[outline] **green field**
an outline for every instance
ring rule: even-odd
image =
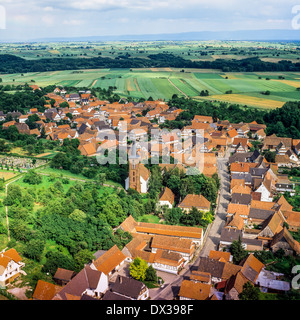
[[[76,71],[65,71],[45,72],[21,74],[10,74],[0,75],[2,79],[2,84],[16,85],[28,83],[34,83],[42,87],[49,85],[95,88],[102,88],[117,87],[114,91],[122,97],[131,97],[137,99],[142,98],[147,99],[151,96],[154,99],[160,99],[169,100],[174,93],[180,96],[186,96],[202,100],[203,99],[227,101],[244,105],[265,108],[273,108],[280,107],[287,101],[293,101],[300,100],[300,91],[296,91],[300,84],[300,73],[292,73],[286,72],[278,73],[230,73],[216,72],[216,70],[206,70],[184,69],[184,71],[174,68],[149,68],[147,69],[100,69]],[[199,95],[202,90],[208,90],[209,96],[204,98]],[[225,93],[230,91],[233,95],[239,95],[238,100]],[[269,95],[261,94],[269,90]],[[256,97],[254,100],[248,97]]]
[[[37,84],[43,87],[48,85],[67,86],[91,88],[104,88],[115,87],[114,92],[122,97],[143,98],[163,99],[167,101],[175,94],[200,100],[208,100],[225,101],[238,104],[263,108],[273,108],[280,107],[287,101],[295,101],[300,99],[300,91],[296,91],[300,86],[300,72],[222,72],[221,70],[168,68],[102,69],[71,70],[65,71],[35,72],[20,74],[1,74],[2,85],[10,85]],[[281,60],[288,60],[294,63],[299,61],[299,44],[291,42],[235,41],[142,41],[88,42],[31,43],[3,43],[0,47],[0,54],[11,54],[29,60],[36,60],[44,58],[74,58],[83,59],[99,57],[115,59],[124,57],[147,59],[150,54],[169,54],[193,61],[214,61],[218,59],[241,59],[257,57],[263,61],[275,63]],[[201,91],[206,89],[209,93],[209,97],[201,97]],[[267,91],[271,91],[269,95],[261,94]],[[234,96],[224,95],[230,91]]]
[[[212,41],[144,41],[140,42],[136,41],[121,41],[101,42],[95,41],[39,43],[3,43],[0,47],[0,54],[12,54],[29,60],[45,58],[57,58],[61,57],[68,58],[88,58],[100,56],[114,58],[123,55],[129,55],[133,57],[145,58],[150,54],[165,53],[177,55],[196,61],[201,60],[212,61],[218,59],[242,59],[250,57],[257,56],[265,61],[274,62],[285,59],[296,62],[299,58],[297,49],[298,43],[288,42],[239,41]]]

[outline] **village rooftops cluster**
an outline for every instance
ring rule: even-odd
[[[178,295],[180,300],[239,300],[239,296],[242,292],[245,284],[249,282],[253,286],[259,287],[262,292],[279,293],[283,293],[290,290],[290,283],[286,281],[281,280],[284,276],[284,274],[266,270],[264,265],[251,252],[239,265],[232,263],[232,257],[229,252],[217,251],[211,250],[208,257],[201,257],[197,269],[192,271],[189,279],[184,279],[181,284],[180,291]]]
[[[292,236],[290,231],[298,231],[300,224],[300,216],[299,212],[293,211],[293,208],[284,197],[283,193],[288,192],[292,197],[295,193],[295,184],[285,175],[278,173],[282,163],[271,163],[267,162],[264,156],[257,150],[253,152],[238,152],[238,145],[232,145],[234,152],[229,159],[231,200],[227,208],[227,220],[221,234],[219,246],[219,250],[228,248],[232,242],[241,238],[244,248],[250,251],[267,249],[275,252],[281,248],[288,255],[300,255],[300,244]],[[295,154],[296,150],[292,151],[293,145],[297,145],[297,141],[293,144],[293,139],[277,137],[273,135],[262,140],[263,145],[262,149],[275,150],[276,154],[291,152]],[[295,163],[292,159],[290,163]]]
[[[41,300],[80,300],[90,298],[106,300],[145,300],[149,298],[149,290],[142,282],[126,277],[118,275],[114,278],[114,274],[123,267],[125,263],[130,263],[137,257],[144,259],[155,269],[175,274],[189,261],[193,258],[195,252],[195,248],[201,244],[203,240],[203,230],[199,228],[174,226],[137,222],[130,216],[118,227],[123,230],[131,233],[134,239],[130,242],[121,250],[115,245],[107,251],[100,251],[96,253],[93,261],[77,274],[70,271],[59,268],[53,278],[57,284],[55,285],[39,280],[32,299]]]

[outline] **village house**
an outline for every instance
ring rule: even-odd
[[[199,260],[199,264],[197,270],[200,272],[206,272],[210,274],[211,276],[211,280],[212,284],[215,284],[222,281],[223,272],[226,262],[217,260],[218,259],[212,259],[208,257],[203,257],[201,256]]]
[[[289,282],[280,280],[280,279],[284,277],[284,274],[267,270],[266,271],[264,267],[259,274],[255,282],[255,284],[259,287],[261,292],[278,293],[285,293],[289,291],[291,286]]]
[[[52,300],[81,300],[83,295],[87,295],[94,298],[100,299],[108,289],[108,278],[106,274],[100,271],[93,269],[87,264],[82,270],[57,293],[55,295]]]
[[[231,245],[233,241],[237,241],[241,238],[242,245],[246,250],[250,251],[254,251],[256,250],[261,251],[263,248],[263,241],[259,239],[255,238],[251,238],[244,236],[243,230],[241,230],[237,228],[223,228],[221,232],[221,235],[219,243],[219,250],[228,249]]]
[[[201,245],[203,241],[203,229],[196,227],[189,227],[173,225],[157,224],[153,223],[139,222],[135,221],[133,217],[131,215],[123,221],[123,223],[119,226],[123,231],[127,231],[134,235],[138,234],[159,235],[163,235],[173,237],[177,237],[185,239],[189,239],[193,241],[197,246]]]
[[[270,244],[270,247],[273,253],[277,252],[280,249],[284,250],[286,256],[287,255],[300,255],[300,246],[299,242],[294,239],[286,227],[283,227],[281,231],[274,236]]]
[[[72,278],[77,274],[73,271],[62,268],[57,268],[57,270],[53,277],[53,279],[59,286],[63,286],[65,285],[72,280]]]
[[[174,193],[167,187],[166,186],[160,194],[159,199],[159,205],[162,206],[169,206],[167,207],[172,208],[174,203],[175,197]]]
[[[278,138],[276,134],[272,134],[271,136],[267,136],[264,140],[263,142],[262,151],[267,150],[273,151],[277,151],[277,149],[276,149],[280,144],[284,144],[285,148],[286,148],[290,149],[292,146],[292,138],[279,137]]]
[[[208,300],[212,294],[212,286],[213,285],[204,283],[191,281],[189,280],[183,280],[180,287],[180,291],[178,295],[179,296],[179,300]]]
[[[1,251],[0,254],[0,287],[4,287],[15,279],[20,276],[21,273],[25,272],[21,270],[25,265],[17,251],[13,248],[10,249]]]
[[[109,291],[107,291],[102,300],[116,300],[120,297],[128,298],[130,300],[147,300],[149,297],[149,290],[146,285],[142,282],[134,279],[122,276],[118,276],[116,280]],[[114,299],[111,298],[114,297]],[[112,293],[113,295],[110,294]]]
[[[161,235],[155,235],[152,239],[151,245],[151,249],[153,253],[157,253],[157,250],[166,250],[164,251],[179,253],[183,259],[187,262],[191,260],[193,257],[195,250],[195,245],[191,239],[181,239],[177,237],[172,237]]]
[[[277,180],[275,185],[276,189],[277,192],[280,193],[289,192],[293,197],[295,194],[295,184],[292,182],[290,180],[287,175],[278,175],[278,180]]]
[[[184,265],[186,261],[182,255],[178,252],[173,251],[166,249],[156,248],[158,247],[152,248],[153,239],[158,235],[138,234],[133,233],[133,239],[124,247],[122,251],[126,257],[126,262],[132,262],[136,257],[140,257],[144,260],[155,269],[158,270],[174,274],[177,274]]]
[[[193,207],[201,211],[207,212],[210,211],[211,205],[210,201],[209,201],[202,195],[192,194],[188,194],[182,201],[178,206],[178,207],[182,209],[187,213],[189,213],[189,212]]]
[[[93,260],[90,266],[92,270],[97,270],[103,273],[109,278],[118,270],[122,267],[126,258],[126,257],[119,249],[115,244],[114,246],[98,258],[95,260]]]
[[[226,300],[239,300],[239,294],[243,291],[243,287],[248,281],[254,285],[260,273],[264,267],[264,264],[259,261],[251,252],[245,260],[241,263],[242,268],[236,274],[231,276],[226,283],[224,292],[225,294]]]
[[[43,280],[38,280],[37,284],[33,293],[32,299],[35,301],[43,301],[52,300],[57,293],[62,289],[62,287],[45,281]]]

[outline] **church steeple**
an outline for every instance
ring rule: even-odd
[[[131,150],[129,157],[129,188],[130,188],[134,189],[140,193],[141,192],[140,173],[140,157],[137,153],[135,140],[134,140],[132,145]]]

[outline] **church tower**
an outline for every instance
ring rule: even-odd
[[[140,173],[140,158],[137,154],[135,141],[133,141],[133,146],[132,144],[131,152],[129,156],[129,188],[131,188],[141,193]]]

